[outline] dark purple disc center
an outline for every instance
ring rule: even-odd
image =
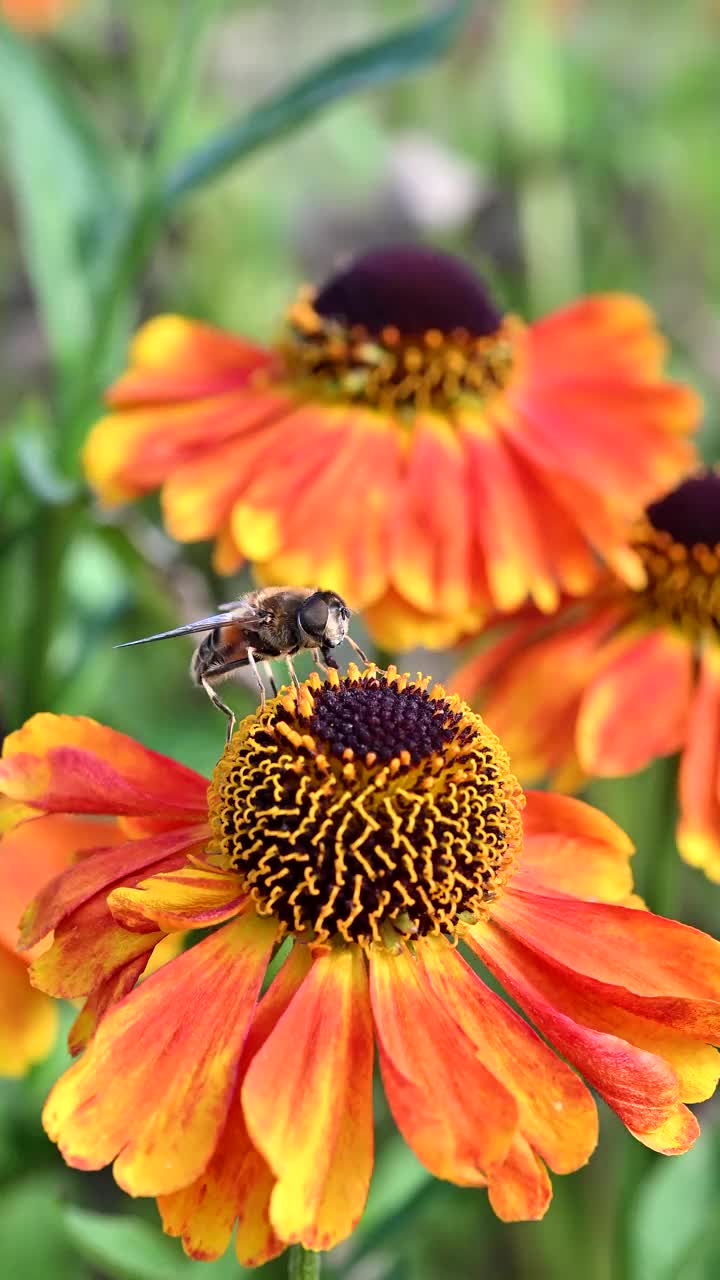
[[[376,336],[387,326],[396,326],[403,336],[419,337],[431,328],[447,334],[460,328],[479,338],[496,332],[502,319],[482,281],[469,266],[445,252],[421,245],[399,245],[375,249],[361,255],[330,279],[320,290],[314,302],[315,309],[322,316],[348,326],[360,325]]]
[[[720,542],[720,476],[710,469],[686,480],[664,498],[650,505],[647,509],[648,517],[656,529],[668,533],[676,541],[689,548],[697,544],[705,544],[712,548]]]

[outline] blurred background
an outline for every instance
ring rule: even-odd
[[[187,677],[190,647],[183,642],[114,654],[113,644],[202,615],[249,584],[215,580],[206,546],[178,547],[163,534],[153,499],[112,515],[95,509],[81,482],[78,451],[109,379],[123,367],[129,335],[140,319],[160,311],[179,311],[263,340],[272,336],[299,281],[320,278],[350,251],[393,240],[424,239],[461,253],[486,275],[503,305],[531,318],[592,289],[634,290],[651,302],[672,345],[672,369],[704,393],[708,410],[701,445],[709,461],[719,454],[720,310],[720,2],[705,0],[493,0],[437,5],[388,0],[174,0],[77,0],[48,32],[19,33],[16,22],[33,22],[31,0],[0,0],[0,241],[0,720],[6,733],[37,709],[92,715],[207,773],[219,754],[224,726]],[[603,1110],[601,1146],[587,1170],[555,1183],[555,1200],[544,1223],[503,1226],[492,1217],[483,1194],[432,1182],[395,1134],[379,1100],[379,1162],[367,1215],[355,1237],[326,1261],[327,1274],[354,1280],[582,1276],[589,1280],[701,1280],[720,1274],[720,1109],[704,1105],[702,1141],[681,1161],[656,1159]],[[0,1081],[0,1258],[8,1280],[168,1280],[239,1275],[234,1255],[214,1264],[193,1264],[160,1232],[154,1206],[125,1200],[108,1177],[67,1171],[41,1132],[39,1114],[48,1086],[67,1062],[63,1044],[24,1081]],[[594,784],[591,798],[620,820],[636,841],[639,890],[655,875],[673,875],[679,918],[717,932],[719,890],[679,863],[672,845],[672,775],[666,762],[632,779]],[[255,696],[238,684],[229,696],[239,711],[250,710]],[[444,656],[426,655],[423,670],[439,674],[448,668]],[[261,1274],[284,1275],[283,1260]]]

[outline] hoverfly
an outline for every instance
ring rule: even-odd
[[[256,663],[262,663],[274,694],[278,692],[270,664],[271,659],[285,659],[293,685],[299,686],[291,657],[302,650],[312,650],[317,665],[338,668],[331,651],[346,639],[365,664],[369,660],[348,632],[350,610],[335,592],[310,588],[266,587],[248,593],[237,600],[220,605],[218,613],[174,629],[114,646],[121,648],[199,632],[209,632],[194,653],[191,664],[191,675],[195,685],[202,686],[213,705],[226,715],[228,722],[226,741],[230,740],[235,728],[236,718],[233,712],[219,697],[212,685],[244,667],[251,667],[264,708],[267,694]]]

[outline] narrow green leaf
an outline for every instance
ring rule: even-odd
[[[93,292],[107,239],[113,235],[119,202],[104,151],[88,119],[43,55],[41,47],[18,37],[0,23],[0,120],[25,257],[53,356],[62,363],[78,357],[93,331]]]
[[[164,191],[165,204],[172,206],[181,198],[215,178],[252,151],[296,129],[328,105],[351,94],[382,86],[424,68],[445,54],[461,27],[469,8],[469,0],[457,0],[429,18],[324,62],[292,85],[256,108],[228,129],[204,144],[187,158],[169,178]]]
[[[673,1280],[683,1272],[685,1263],[698,1246],[707,1241],[717,1218],[716,1166],[717,1156],[712,1135],[708,1130],[693,1149],[684,1155],[657,1164],[638,1191],[633,1213],[630,1274],[633,1280]]]
[[[214,1262],[194,1262],[185,1255],[178,1240],[165,1236],[159,1227],[136,1216],[102,1214],[70,1206],[63,1211],[63,1220],[67,1236],[82,1258],[115,1280],[198,1280],[236,1280],[247,1272],[238,1262],[232,1246],[224,1258]]]

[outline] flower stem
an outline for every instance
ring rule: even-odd
[[[288,1259],[288,1274],[289,1280],[319,1280],[321,1265],[320,1257],[318,1253],[305,1250],[301,1244],[290,1247]]]

